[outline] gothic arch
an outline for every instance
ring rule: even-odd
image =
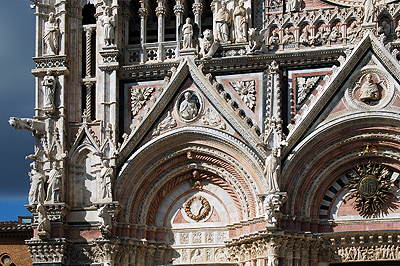
[[[117,197],[124,208],[125,213],[121,213],[121,220],[133,223],[139,222],[143,223],[152,222],[156,211],[162,199],[157,199],[157,195],[163,197],[179,184],[189,179],[191,171],[198,170],[204,180],[224,187],[236,202],[236,208],[242,212],[240,218],[246,218],[259,216],[260,212],[257,194],[263,193],[265,186],[263,176],[262,163],[255,153],[242,142],[235,138],[219,131],[200,127],[194,128],[183,128],[170,131],[152,140],[137,150],[126,162],[122,167],[117,179],[116,190]]]
[[[291,162],[284,165],[282,175],[282,188],[293,196],[286,204],[286,210],[288,214],[311,216],[318,220],[318,210],[325,192],[340,176],[357,164],[371,160],[382,163],[395,169],[400,169],[400,158],[398,154],[400,147],[399,128],[393,125],[399,125],[400,119],[386,112],[377,112],[373,114],[371,112],[367,117],[356,114],[348,116],[346,120],[342,119],[328,123],[318,128],[297,144],[289,155]],[[379,152],[375,154],[362,154],[365,145],[375,145]]]

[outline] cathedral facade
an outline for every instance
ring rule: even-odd
[[[60,0],[31,0],[36,18],[35,88],[35,116],[31,118],[10,117],[9,123],[15,128],[30,130],[35,138],[34,152],[26,157],[31,161],[29,203],[26,207],[34,217],[32,238],[26,241],[34,265],[62,266],[87,265],[119,266],[174,265],[309,266],[373,264],[388,265],[400,259],[400,64],[398,58],[400,43],[400,5],[396,2],[373,0]]]

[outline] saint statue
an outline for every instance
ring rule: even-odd
[[[364,18],[363,22],[366,23],[373,23],[375,19],[375,8],[376,0],[364,0]]]
[[[52,111],[54,111],[54,95],[56,84],[56,80],[53,74],[52,70],[48,69],[46,73],[46,76],[43,77],[42,86],[43,93],[44,95],[43,108]]]
[[[235,8],[233,13],[235,25],[235,32],[236,42],[246,42],[247,40],[247,35],[248,15],[246,10],[244,7],[244,1],[242,0],[238,3],[240,4]]]
[[[192,98],[192,93],[188,91],[184,95],[184,99],[180,105],[179,109],[179,113],[183,119],[189,120],[194,119],[198,112],[198,109],[196,103]]]
[[[45,200],[52,202],[61,202],[62,200],[62,189],[63,173],[59,168],[58,162],[54,161],[52,166],[53,166],[51,171],[50,171],[48,180],[47,199]]]
[[[188,18],[186,18],[186,22],[183,26],[182,28],[183,38],[183,44],[182,48],[184,49],[193,48],[193,25],[191,24],[191,20],[188,16]]]
[[[45,175],[39,172],[38,165],[35,161],[31,164],[32,168],[32,169],[30,173],[29,172],[31,184],[28,200],[29,198],[29,204],[32,205],[35,203],[43,203],[46,197],[45,190],[45,185],[46,179]]]
[[[265,171],[265,175],[267,182],[267,187],[268,185],[267,191],[272,192],[277,192],[279,191],[278,178],[280,171],[279,159],[278,155],[278,151],[275,147],[269,155],[266,160]]]
[[[112,167],[110,167],[108,159],[104,159],[102,162],[103,166],[100,173],[101,182],[102,196],[103,199],[112,199],[112,185],[113,171]]]
[[[214,18],[216,25],[216,40],[221,41],[219,42],[225,43],[229,42],[229,27],[231,23],[231,16],[229,11],[226,7],[226,4],[223,0],[221,3],[221,7],[217,12]]]
[[[301,0],[288,0],[286,3],[286,11],[288,12],[292,12],[299,11],[300,9]]]
[[[115,19],[113,15],[112,16],[112,11],[110,7],[106,6],[104,11],[105,13],[101,18],[100,20],[101,24],[104,28],[104,41],[106,46],[112,45],[114,41],[115,36],[115,32],[114,28],[116,23],[115,24]]]
[[[359,95],[359,99],[364,102],[372,101],[376,101],[380,100],[380,93],[377,84],[375,83],[374,82],[372,78],[372,74],[368,74],[367,73],[365,82],[362,85],[360,89]]]
[[[44,23],[44,34],[43,38],[46,49],[45,52],[46,55],[58,55],[60,31],[56,21],[55,16],[53,12],[50,12],[48,21]]]

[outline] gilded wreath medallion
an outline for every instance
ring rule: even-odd
[[[211,207],[207,199],[201,196],[193,196],[187,200],[184,204],[184,210],[186,214],[189,218],[194,220],[198,222],[199,221],[207,217],[211,210]]]
[[[349,181],[349,183],[345,186],[350,189],[351,195],[349,199],[355,199],[355,203],[354,207],[362,217],[370,217],[378,214],[382,211],[382,207],[387,203],[391,197],[389,191],[393,184],[390,179],[390,174],[388,168],[380,164],[373,164],[369,162],[365,165],[358,165],[346,174]]]

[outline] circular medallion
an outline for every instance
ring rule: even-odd
[[[378,189],[378,180],[372,175],[365,175],[360,181],[358,187],[358,191],[361,196],[365,198],[369,198],[375,195]]]
[[[200,116],[203,107],[203,103],[201,97],[193,90],[189,89],[184,91],[178,96],[178,99],[175,105],[175,112],[182,122],[187,123],[192,123],[196,121]]]
[[[192,219],[198,222],[199,221],[205,218],[210,213],[211,209],[211,207],[207,199],[201,196],[193,196],[186,201],[184,205],[184,209],[187,216]]]

